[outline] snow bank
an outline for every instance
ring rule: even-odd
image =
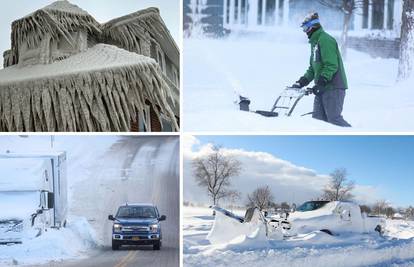
[[[276,266],[332,266],[414,266],[414,238],[404,240],[400,239],[397,232],[405,228],[413,230],[414,226],[413,222],[404,222],[396,220],[387,220],[386,231],[390,234],[382,238],[377,234],[354,234],[350,233],[339,236],[332,236],[320,231],[315,231],[305,234],[301,234],[288,238],[284,241],[264,241],[259,233],[234,239],[230,242],[215,245],[205,241],[207,231],[213,224],[213,217],[206,214],[211,214],[211,210],[205,208],[183,207],[183,235],[184,253],[183,257],[185,266]]]
[[[260,215],[258,210],[256,208],[250,222],[246,222],[242,223],[235,219],[229,217],[225,215],[220,212],[216,212],[214,223],[212,228],[210,232],[207,236],[207,240],[208,240],[213,244],[219,244],[231,242],[232,240],[241,236],[252,236],[251,238],[255,239],[258,235],[257,231],[263,224],[260,220]]]
[[[18,265],[39,264],[54,261],[58,261],[75,257],[78,258],[85,257],[85,253],[90,249],[96,246],[95,232],[84,218],[74,217],[70,217],[68,220],[67,227],[59,229],[49,229],[37,238],[25,239],[22,244],[6,246],[0,246],[0,265]]]

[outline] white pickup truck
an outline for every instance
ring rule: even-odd
[[[47,228],[52,227],[57,228],[65,226],[67,213],[67,192],[66,169],[66,152],[57,152],[59,153],[35,154],[14,154],[12,153],[0,154],[0,244],[20,243],[26,238],[33,238],[40,235]]]
[[[385,223],[381,218],[374,217],[370,217],[362,213],[359,206],[353,202],[335,201],[308,201],[301,205],[294,212],[267,216],[256,208],[249,208],[244,217],[238,216],[229,211],[216,206],[212,207],[216,212],[215,220],[212,228],[207,237],[208,240],[213,244],[228,242],[242,235],[249,236],[262,229],[268,239],[274,239],[279,240],[301,234],[306,234],[315,231],[321,231],[331,235],[340,235],[344,233],[361,233],[377,232],[381,233]]]

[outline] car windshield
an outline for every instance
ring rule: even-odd
[[[118,211],[116,217],[119,218],[156,218],[156,211],[154,207],[148,206],[123,206],[118,209]]]
[[[304,203],[297,208],[297,211],[302,211],[302,212],[315,210],[320,208],[326,204],[328,202],[324,201],[309,201]]]

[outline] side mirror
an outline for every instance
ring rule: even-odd
[[[41,191],[40,198],[40,205],[42,210],[46,210],[53,209],[54,207],[54,193],[46,191]]]
[[[112,216],[114,215],[109,215],[108,218],[108,220],[114,221],[116,219]]]
[[[160,216],[158,220],[161,221],[165,221],[166,220],[166,216],[165,215],[161,215],[163,216]]]

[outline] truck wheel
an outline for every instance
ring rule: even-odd
[[[153,250],[160,250],[161,246],[161,241],[157,241],[157,242],[153,244]]]
[[[119,250],[119,246],[120,247],[119,243],[113,240],[112,241],[112,250]]]

